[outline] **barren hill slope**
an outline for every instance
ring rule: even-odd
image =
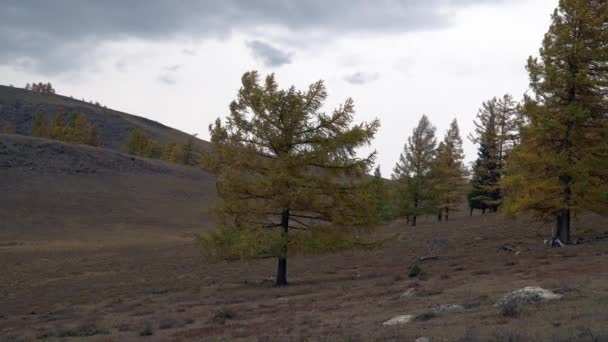
[[[118,242],[127,236],[158,234],[177,236],[181,234],[199,232],[211,224],[209,210],[216,197],[215,176],[195,168],[125,155],[112,150],[15,135],[0,135],[0,219],[0,241],[69,240],[114,239]]]
[[[128,136],[133,129],[139,128],[152,138],[163,144],[173,142],[181,144],[186,142],[189,136],[188,134],[143,117],[133,115],[113,110],[61,95],[36,93],[19,88],[0,86],[0,126],[5,122],[9,122],[15,127],[18,134],[29,135],[32,129],[35,116],[39,112],[44,114],[49,121],[58,110],[63,109],[67,113],[84,113],[88,120],[97,125],[101,134],[101,141],[104,147],[116,150],[121,150],[125,144]],[[208,144],[205,140],[196,139],[197,150],[202,151]]]

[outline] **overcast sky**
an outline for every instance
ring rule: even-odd
[[[401,152],[406,139],[422,114],[428,114],[441,139],[451,120],[457,117],[464,138],[472,129],[472,121],[482,101],[510,92],[519,100],[529,87],[525,64],[528,55],[536,55],[557,0],[193,0],[57,0],[53,1],[5,0],[0,15],[0,83],[20,86],[33,81],[51,81],[58,93],[100,102],[111,108],[150,118],[181,130],[208,138],[207,126],[218,116],[224,117],[239,88],[241,75],[247,70],[258,70],[263,74],[275,72],[281,85],[303,87],[319,79],[325,80],[330,96],[326,107],[329,111],[350,96],[355,100],[358,121],[380,118],[382,126],[371,148],[378,150],[383,174],[388,177]],[[468,162],[475,158],[476,148],[465,137],[465,150]]]

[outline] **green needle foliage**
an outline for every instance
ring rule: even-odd
[[[505,207],[507,214],[514,215],[523,211],[531,211],[538,220],[554,220],[556,224],[552,237],[552,244],[558,239],[566,243],[570,238],[570,219],[572,211],[589,210],[599,213],[608,213],[608,11],[608,2],[599,0],[561,0],[552,17],[552,24],[544,39],[539,58],[530,58],[527,66],[530,76],[530,85],[535,98],[527,98],[523,113],[527,123],[521,133],[521,144],[512,152],[506,165],[507,171],[503,184],[506,194]]]
[[[286,268],[287,256],[296,253],[317,253],[353,247],[361,244],[353,234],[359,226],[367,224],[373,216],[369,187],[368,174],[375,158],[375,152],[363,158],[357,157],[357,149],[370,143],[379,127],[379,121],[352,125],[355,112],[352,98],[328,115],[320,111],[328,94],[323,81],[316,82],[303,92],[292,87],[286,90],[279,89],[274,75],[267,76],[262,83],[256,71],[244,73],[237,99],[231,103],[229,116],[224,123],[219,119],[210,127],[212,150],[205,155],[204,166],[218,174],[218,192],[222,200],[217,209],[220,225],[217,230],[200,238],[204,255],[211,257],[229,259],[276,257],[278,261],[276,285],[287,285]]]
[[[433,191],[431,168],[435,157],[435,149],[437,144],[435,134],[436,128],[431,124],[426,115],[423,115],[404,148],[399,161],[395,167],[393,173],[392,178],[399,183],[400,197],[399,201],[402,205],[402,210],[408,218],[411,217],[412,226],[416,226],[417,216],[423,214],[432,212],[436,206],[434,202],[435,198]]]

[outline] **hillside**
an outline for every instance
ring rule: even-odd
[[[100,129],[102,145],[107,148],[121,151],[131,131],[138,127],[153,139],[163,144],[174,142],[181,144],[186,142],[189,136],[188,134],[143,117],[133,115],[113,110],[61,95],[41,94],[19,88],[0,86],[0,125],[7,121],[14,125],[18,134],[29,135],[32,130],[34,120],[36,113],[43,113],[48,122],[58,110],[62,109],[69,113],[84,113],[88,120],[96,125]],[[196,138],[197,150],[202,151],[208,146],[208,142]]]
[[[121,241],[126,235],[151,234],[172,235],[199,232],[212,222],[208,209],[216,199],[215,176],[195,168],[125,155],[111,150],[15,135],[0,135],[0,241],[27,240],[67,241],[99,239]]]

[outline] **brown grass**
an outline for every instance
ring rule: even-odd
[[[274,260],[205,264],[191,238],[166,238],[157,227],[148,234],[119,234],[111,229],[102,246],[86,238],[70,242],[19,239],[25,244],[1,247],[0,298],[0,336],[55,338],[61,331],[82,334],[104,333],[91,336],[106,341],[119,341],[144,337],[154,341],[177,340],[260,341],[339,340],[363,341],[374,340],[412,340],[420,336],[428,336],[434,340],[500,341],[549,340],[568,337],[575,341],[600,341],[607,336],[608,306],[608,240],[558,249],[544,249],[542,239],[549,228],[523,222],[510,222],[486,216],[458,217],[447,223],[424,221],[416,228],[407,227],[400,221],[382,229],[383,234],[399,234],[400,238],[375,251],[352,251],[329,255],[291,258],[289,262],[290,287],[274,288],[271,280],[276,266]],[[517,314],[503,313],[492,305],[506,292],[529,285],[537,285],[565,294],[564,300],[517,308]],[[427,247],[418,241],[428,241],[439,236],[448,243],[435,251],[439,259],[420,263],[423,273],[414,278],[408,276],[413,260],[428,254]],[[607,220],[587,215],[575,224],[582,238],[602,236]],[[401,314],[417,315],[418,319],[406,326],[384,327],[382,322]],[[461,304],[467,309],[463,312],[428,315],[432,307],[440,304]],[[507,242],[523,252],[518,255],[496,249]],[[416,288],[416,295],[404,301],[398,297],[409,288]],[[32,243],[43,248],[31,248]]]

